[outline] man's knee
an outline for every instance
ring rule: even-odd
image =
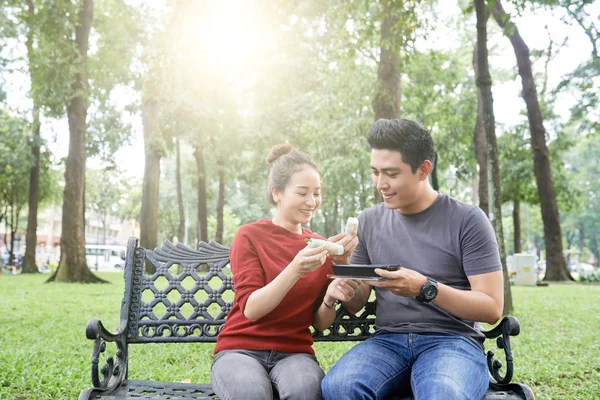
[[[357,381],[356,379],[350,379],[347,374],[339,374],[334,371],[330,371],[324,378],[321,383],[321,389],[323,400],[337,400],[345,398],[353,398],[351,396],[355,391],[355,385]]]
[[[487,388],[487,383],[485,384],[476,381],[466,382],[463,380],[458,380],[448,375],[441,375],[437,374],[419,381],[417,385],[414,389],[415,395],[419,394],[417,397],[437,399],[438,398],[448,400],[464,400],[481,399],[484,395]]]

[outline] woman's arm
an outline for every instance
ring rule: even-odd
[[[322,331],[330,327],[335,318],[336,312],[336,304],[340,301],[346,304],[354,299],[360,291],[358,281],[347,279],[339,279],[339,278],[332,281],[328,286],[326,293],[314,314],[313,325],[317,330]]]
[[[263,287],[256,290],[250,294],[243,310],[244,315],[251,321],[256,321],[269,313],[279,305],[285,296],[298,280],[305,274],[314,271],[319,268],[325,263],[327,255],[327,249],[323,246],[312,249],[306,248],[300,251],[288,266],[272,281]]]

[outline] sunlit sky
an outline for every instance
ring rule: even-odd
[[[208,19],[196,25],[198,30],[192,34],[196,37],[210,37],[204,48],[221,66],[234,65],[242,68],[228,73],[239,74],[237,80],[240,85],[252,86],[252,70],[256,65],[248,65],[257,61],[256,53],[271,46],[268,29],[263,22],[252,19],[251,11],[239,7],[240,2],[220,2],[212,2],[213,9],[202,17]],[[560,49],[549,65],[549,88],[555,87],[566,73],[571,72],[591,55],[591,44],[579,26],[569,26],[561,22],[559,12],[540,11],[533,15],[528,13],[514,19],[522,36],[530,49],[546,49],[549,42],[548,31],[556,44],[568,38],[566,46]],[[518,75],[515,80],[493,85],[495,119],[500,125],[515,126],[523,117],[519,115],[526,106],[520,95],[522,86]],[[133,126],[134,139],[131,145],[122,148],[114,155],[128,175],[142,180],[144,165],[144,152],[141,114],[136,114],[123,117]],[[25,113],[31,109],[31,100],[26,97],[30,84],[26,73],[5,74],[8,107],[16,112]],[[495,26],[488,28],[489,46],[497,49],[490,57],[490,67],[516,70],[516,60],[510,43]],[[60,120],[45,120],[42,129],[42,136],[49,141],[52,152],[58,157],[65,157],[68,149],[68,126],[66,117]],[[456,46],[455,34],[450,27],[430,32],[427,42],[416,43],[419,48],[451,49]],[[568,94],[564,94],[557,101],[556,112],[564,118],[568,118],[568,111],[574,100]],[[128,104],[136,93],[129,88],[117,88],[113,97]],[[459,12],[458,6],[444,1],[444,6],[439,6],[443,18],[451,18]],[[600,16],[600,3],[593,6],[592,15]],[[15,53],[25,54],[24,44],[14,48]],[[163,1],[154,1],[157,10],[163,7]],[[544,66],[539,62],[534,66],[538,71]],[[88,160],[88,166],[94,168],[94,160]],[[487,25],[496,25],[494,20]],[[506,9],[511,12],[507,4]]]

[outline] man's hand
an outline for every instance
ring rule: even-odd
[[[354,250],[358,244],[358,237],[346,235],[345,233],[342,233],[329,238],[328,240],[344,247],[344,254],[334,256],[330,256],[332,260],[335,264],[349,264],[350,255]]]
[[[389,290],[397,295],[407,297],[416,296],[420,294],[421,287],[427,282],[427,278],[418,272],[404,267],[399,267],[399,269],[395,271],[389,271],[379,268],[375,269],[375,273],[387,279],[380,281],[366,281],[369,285]]]

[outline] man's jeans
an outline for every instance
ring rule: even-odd
[[[212,388],[222,400],[273,400],[273,389],[277,390],[280,399],[321,400],[320,384],[324,374],[314,355],[301,353],[285,353],[272,350],[224,350],[215,355],[211,370],[211,378]]]
[[[338,361],[327,374],[321,385],[323,400],[336,400],[383,399],[395,393],[409,393],[411,386],[415,400],[446,400],[461,399],[478,400],[483,397],[488,386],[488,374],[485,356],[481,348],[470,340],[459,335],[428,335],[381,332],[355,346]]]

